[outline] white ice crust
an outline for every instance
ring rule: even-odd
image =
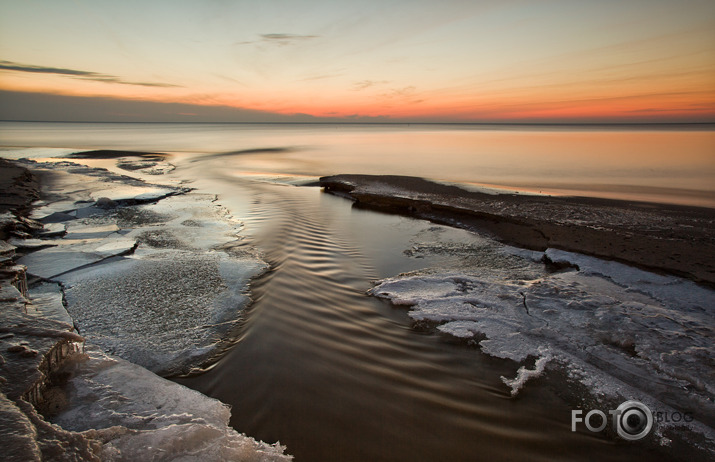
[[[28,266],[28,273],[48,281],[31,288],[25,313],[61,322],[63,328],[77,327],[87,340],[87,354],[73,364],[65,391],[68,403],[52,422],[62,427],[59,431],[83,432],[72,437],[103,442],[101,460],[114,461],[154,460],[159,461],[292,461],[278,442],[270,445],[240,434],[229,426],[230,410],[227,405],[155,375],[152,371],[165,374],[186,372],[207,362],[230,343],[230,333],[248,302],[248,283],[268,267],[251,246],[241,246],[239,239],[241,224],[215,203],[214,195],[190,193],[185,189],[137,186],[134,182],[111,181],[105,173],[77,167],[83,174],[57,170],[59,181],[54,202],[38,204],[32,216],[45,222],[45,230],[35,239],[18,240],[21,247],[37,249],[18,260]],[[29,448],[36,451],[35,437],[17,409],[0,400],[0,412],[12,429],[27,433]],[[3,300],[23,298],[14,286],[2,286]],[[127,202],[123,205],[104,200],[101,206],[94,201],[102,197]],[[62,405],[61,392],[57,387],[52,394],[57,405]],[[15,251],[10,245],[1,251]]]
[[[29,255],[37,260],[47,253],[48,266],[59,265],[56,255],[63,251],[77,260],[89,254],[99,261],[110,259],[106,264],[79,265],[68,259],[63,264],[73,268],[50,269],[47,273],[59,273],[51,279],[62,283],[69,312],[85,337],[105,350],[161,374],[185,373],[205,362],[223,346],[229,332],[241,318],[241,312],[249,303],[248,291],[250,280],[265,271],[268,265],[248,250],[222,250],[221,246],[236,241],[241,225],[213,202],[213,196],[192,193],[167,198],[155,204],[143,205],[121,211],[118,218],[112,215],[74,221],[68,224],[66,238],[54,241],[59,245]],[[36,261],[30,266],[31,271],[43,265]],[[128,255],[123,252],[127,247],[136,249]],[[65,241],[80,243],[69,246]],[[92,251],[77,252],[86,248]]]
[[[490,355],[523,363],[530,357],[537,360],[533,367],[522,366],[513,379],[502,378],[515,396],[527,381],[542,374],[549,364],[567,370],[570,377],[583,383],[596,394],[637,397],[657,408],[715,413],[715,370],[711,359],[715,357],[715,291],[678,277],[655,274],[619,263],[549,248],[545,253],[553,261],[569,263],[579,269],[548,274],[533,280],[510,279],[491,274],[487,271],[452,268],[411,273],[383,280],[370,290],[370,294],[391,300],[393,304],[410,306],[409,316],[415,321],[436,324],[439,331],[464,339],[476,338],[482,351]],[[507,248],[504,252],[535,262],[543,257],[544,253]],[[695,421],[689,426],[713,438],[712,429]]]
[[[67,387],[69,405],[66,410],[55,417],[52,421],[67,430],[79,432],[97,430],[104,443],[101,459],[112,461],[154,460],[207,461],[239,460],[244,461],[287,461],[293,458],[283,454],[285,448],[278,443],[270,445],[241,434],[229,427],[230,410],[229,406],[193,390],[159,377],[139,366],[91,348],[85,357],[73,366],[73,375]]]

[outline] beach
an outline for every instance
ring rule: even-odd
[[[300,462],[649,461],[686,462],[715,459],[715,2],[674,0],[613,2],[393,1],[61,2],[0,2],[0,458],[16,461],[295,461]]]
[[[652,270],[680,275],[711,286],[715,283],[715,237],[713,209],[707,208],[581,197],[558,196],[554,197],[536,194],[491,194],[466,190],[457,186],[442,184],[415,177],[393,176],[339,175],[320,178],[320,185],[333,194],[342,194],[354,200],[356,205],[406,214],[443,223],[488,231],[506,243],[535,250],[555,248],[622,262]]]
[[[190,189],[161,187],[69,162],[50,164],[2,162],[3,231],[3,318],[0,330],[2,345],[2,433],[8,460],[134,460],[152,457],[224,460],[290,460],[280,445],[266,445],[229,428],[229,406],[161,378],[204,365],[228,346],[225,332],[241,317],[239,309],[249,301],[245,294],[247,281],[264,270],[263,261],[237,250],[217,256],[209,255],[190,245],[168,238],[172,225],[156,217],[177,213],[176,218],[190,231],[203,226],[204,245],[230,244],[237,230],[210,202],[214,198],[191,194]],[[188,302],[190,306],[172,316],[156,324],[162,312]],[[176,200],[158,213],[155,207],[169,198]],[[153,306],[147,305],[151,291],[160,291]],[[89,192],[103,192],[93,199]],[[140,242],[148,243],[142,253]]]
[[[711,335],[713,210],[705,207],[479,190],[412,176],[339,175],[299,181],[223,173],[226,157],[188,158],[178,155],[120,150],[70,152],[48,161],[23,160],[3,165],[6,208],[15,211],[4,230],[17,293],[3,299],[27,320],[5,320],[4,325],[38,323],[34,331],[10,326],[2,342],[35,361],[8,375],[14,356],[3,352],[4,391],[14,420],[24,423],[17,439],[37,455],[58,451],[53,439],[65,438],[83,460],[129,460],[148,444],[166,451],[177,440],[213,459],[286,460],[288,454],[307,460],[401,460],[467,459],[479,448],[491,457],[504,456],[499,444],[485,449],[485,441],[511,442],[514,454],[534,451],[550,459],[572,460],[587,447],[609,461],[643,455],[677,461],[713,453]],[[612,409],[626,399],[637,399],[659,413],[687,413],[689,421],[659,423],[645,440],[633,444],[621,441],[610,429],[594,438],[588,431],[569,432],[570,407]],[[526,436],[516,441],[503,432],[515,427]],[[431,421],[444,428],[431,443]],[[101,400],[86,399],[101,390],[112,390]],[[62,374],[47,373],[47,356]]]

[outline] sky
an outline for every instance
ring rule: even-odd
[[[303,122],[715,122],[715,0],[471,0],[289,1],[175,0],[0,0],[0,120]]]

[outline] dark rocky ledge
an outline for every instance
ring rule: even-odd
[[[715,210],[706,208],[581,197],[568,197],[519,194],[489,194],[464,190],[456,186],[442,184],[415,177],[359,175],[336,175],[320,178],[320,184],[326,192],[350,198],[359,206],[413,216],[455,226],[489,232],[502,242],[537,250],[557,248],[630,264],[647,269],[683,276],[709,286],[715,286]]]
[[[5,451],[3,456],[10,460],[99,460],[100,441],[88,435],[80,435],[65,431],[46,422],[40,413],[50,411],[56,404],[51,391],[57,379],[56,373],[67,359],[81,351],[84,340],[70,324],[42,316],[28,308],[28,289],[26,267],[15,263],[15,247],[4,240],[11,237],[22,238],[41,229],[41,224],[26,217],[32,202],[39,198],[39,180],[28,169],[0,158],[0,240],[0,281],[0,379],[0,433]]]

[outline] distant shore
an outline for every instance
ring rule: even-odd
[[[358,206],[404,214],[464,228],[486,231],[503,242],[536,250],[555,248],[622,262],[650,270],[683,276],[709,286],[715,286],[715,209],[699,207],[580,197],[550,196],[519,194],[491,194],[469,191],[456,186],[440,184],[419,177],[364,175],[335,175],[321,178],[319,183],[327,192],[351,198]]]

